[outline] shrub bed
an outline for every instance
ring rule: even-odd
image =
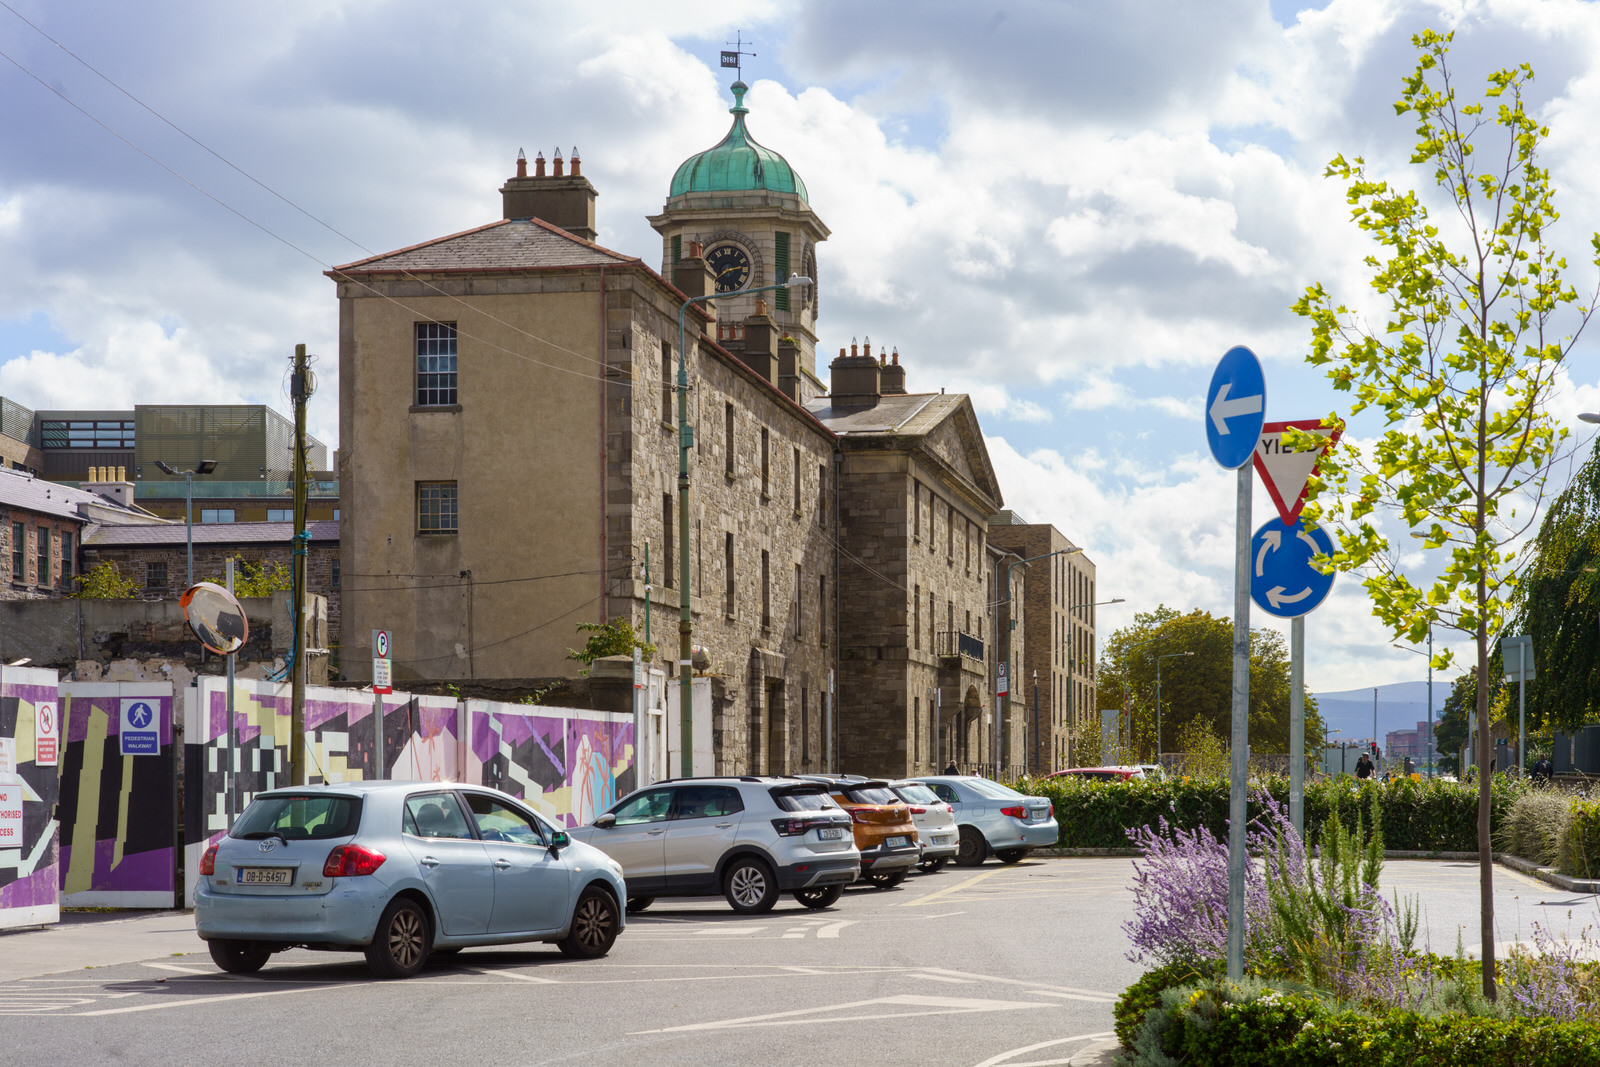
[[[1221,779],[1103,782],[1073,778],[1025,779],[1015,785],[1022,792],[1050,798],[1059,827],[1059,848],[1128,848],[1128,830],[1153,825],[1163,816],[1175,828],[1187,830],[1205,828],[1218,837],[1225,836],[1229,802],[1229,783]],[[1386,849],[1399,851],[1473,852],[1477,847],[1477,788],[1475,784],[1403,779],[1362,785],[1346,777],[1311,782],[1305,789],[1307,837],[1317,840],[1331,808],[1337,803],[1347,827],[1353,830],[1359,798],[1376,789],[1381,805]],[[1600,804],[1592,804],[1585,831],[1572,846],[1587,858],[1591,869],[1600,870]],[[1497,778],[1492,784],[1492,825],[1498,826],[1527,786]],[[1288,778],[1276,777],[1253,780],[1250,818],[1260,814],[1259,795],[1263,790],[1281,804],[1288,805]]]
[[[1548,1019],[1422,1013],[1398,1009],[1371,1013],[1342,1010],[1310,995],[1277,989],[1258,982],[1232,983],[1221,979],[1168,987],[1159,994],[1161,1003],[1135,1018],[1130,998],[1149,1001],[1149,988],[1131,987],[1117,1007],[1118,1031],[1130,1053],[1129,1063],[1145,1065],[1226,1065],[1230,1067],[1338,1067],[1354,1063],[1400,1067],[1465,1064],[1475,1067],[1521,1067],[1528,1064],[1560,1064],[1575,1067],[1600,1067],[1600,1027],[1584,1022],[1560,1022]]]

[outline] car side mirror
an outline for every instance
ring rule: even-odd
[[[571,843],[570,835],[564,831],[557,830],[552,833],[549,848],[552,855],[559,854],[560,851],[568,847]]]
[[[608,829],[616,824],[616,818],[614,814],[608,812],[597,817],[592,824],[599,828]]]

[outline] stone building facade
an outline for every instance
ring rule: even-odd
[[[133,485],[125,482],[96,485],[97,492],[49,482],[29,473],[0,469],[0,565],[5,568],[6,581],[0,584],[0,600],[48,599],[67,595],[76,589],[74,579],[80,572],[81,551],[85,533],[101,523],[159,524],[160,520],[132,505]]]
[[[1095,682],[1096,646],[1096,571],[1093,562],[1053,525],[1021,523],[1012,512],[1000,512],[991,518],[990,539],[1020,560],[1035,560],[1015,569],[1024,576],[1014,597],[1028,640],[1013,640],[1014,685],[1013,704],[1018,705],[1029,742],[1025,749],[1028,768],[1046,772],[1072,765],[1071,741],[1081,730],[1099,730]],[[1033,682],[1037,676],[1039,693],[1038,730],[1033,730]]]
[[[146,597],[174,598],[186,588],[188,560],[187,528],[182,523],[134,526],[100,525],[85,533],[81,562],[85,569],[110,561],[120,574],[137,582]],[[194,526],[194,581],[221,581],[228,557],[265,568],[277,563],[288,569],[292,564],[292,522],[247,522]],[[338,521],[313,521],[306,524],[310,539],[307,555],[307,594],[326,597],[330,642],[340,644],[341,574]]]

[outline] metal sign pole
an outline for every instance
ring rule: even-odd
[[[1250,542],[1252,490],[1251,470],[1246,465],[1237,471],[1234,640],[1233,645],[1230,818],[1229,829],[1229,901],[1227,967],[1229,979],[1238,980],[1243,978],[1243,939],[1245,875],[1248,858],[1246,847],[1246,801],[1249,689]]]
[[[1290,820],[1298,836],[1304,838],[1304,810],[1303,793],[1305,768],[1304,691],[1303,682],[1304,664],[1305,616],[1296,616],[1291,623],[1290,700]]]
[[[234,739],[235,731],[234,713],[235,655],[230,652],[226,658],[226,678],[225,711],[227,734],[227,771],[226,780],[227,802],[226,806],[227,824],[231,830],[237,805],[235,776],[237,759],[237,750]],[[234,558],[230,555],[225,561],[225,587],[230,594],[234,591]]]

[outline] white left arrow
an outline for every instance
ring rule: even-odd
[[[1266,596],[1272,607],[1277,608],[1285,604],[1292,604],[1305,599],[1312,594],[1312,589],[1308,587],[1293,595],[1284,595],[1284,586],[1275,586],[1267,592]]]
[[[1209,413],[1219,435],[1229,435],[1231,431],[1225,420],[1238,416],[1258,413],[1263,410],[1263,395],[1259,394],[1228,400],[1230,383],[1224,382],[1219,389]]]

